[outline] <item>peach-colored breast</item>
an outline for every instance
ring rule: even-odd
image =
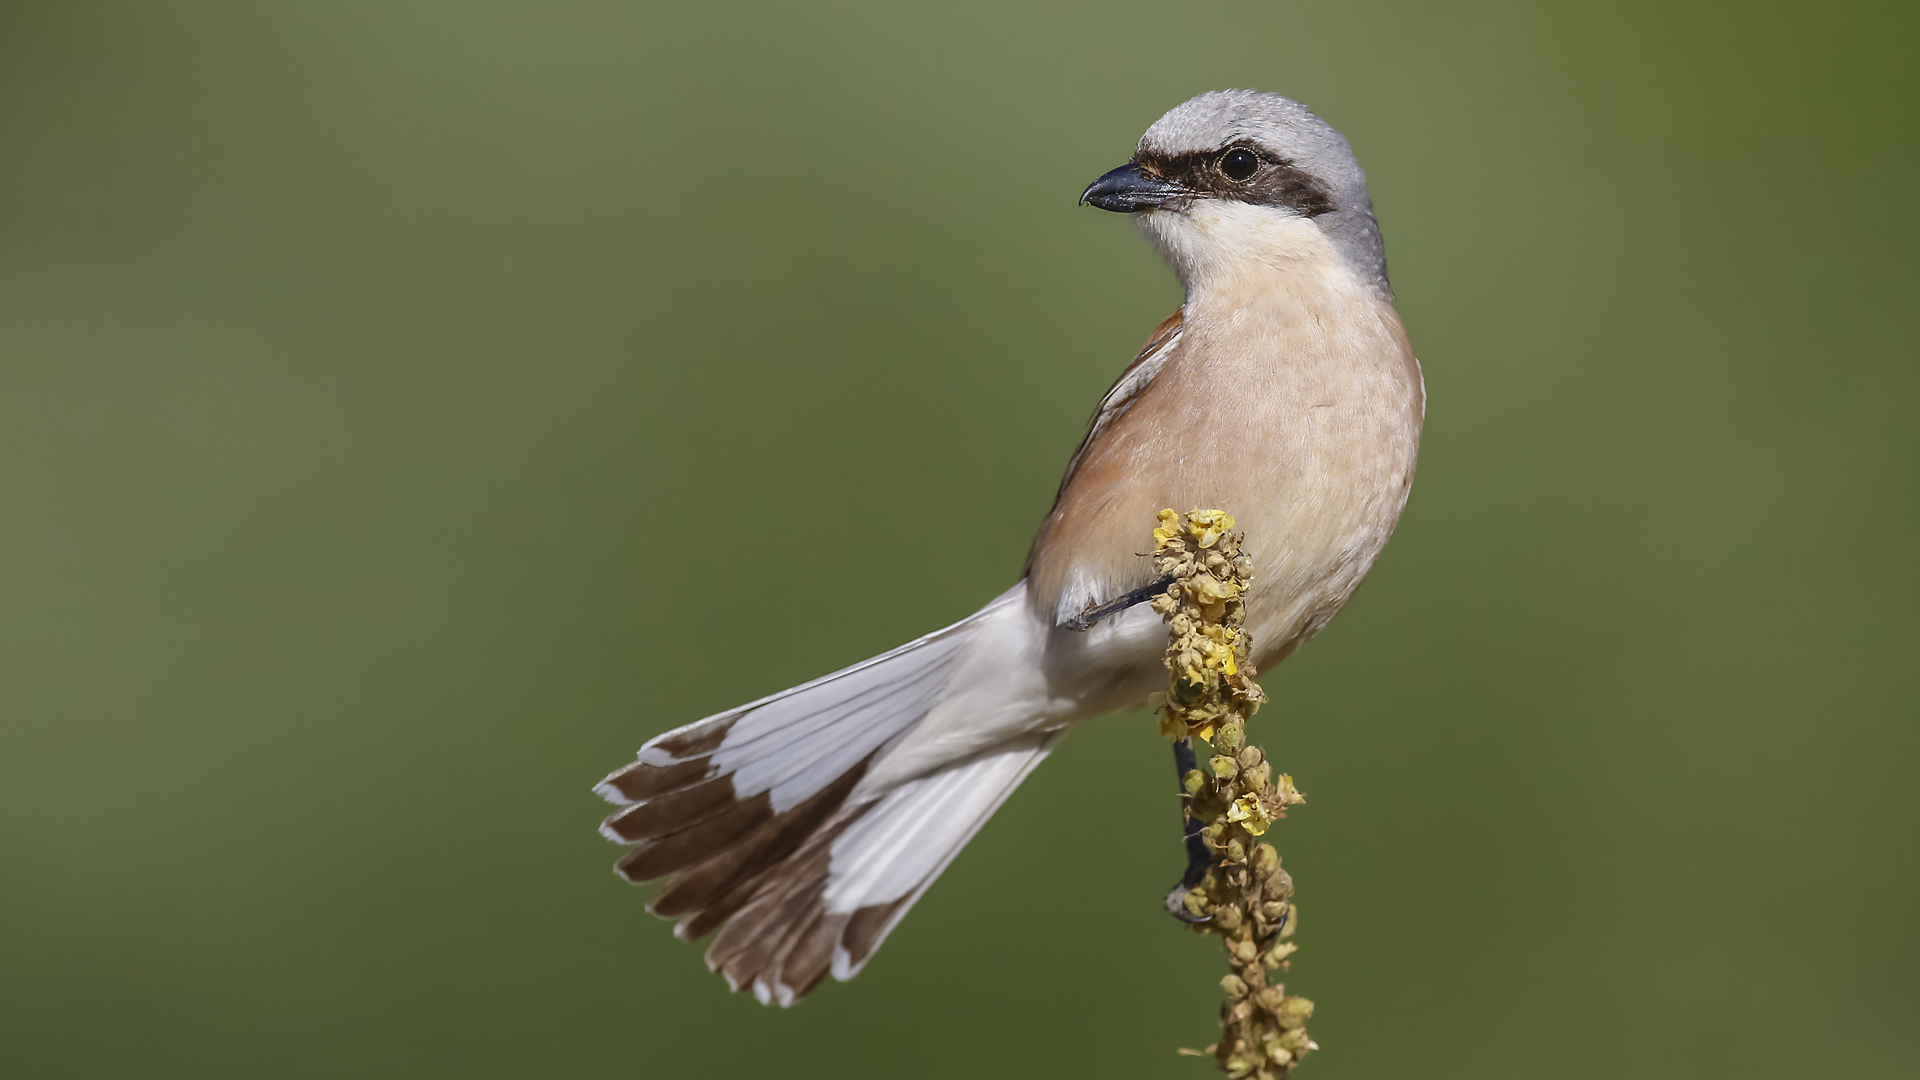
[[[1034,611],[1054,620],[1149,581],[1151,532],[1158,509],[1220,508],[1236,516],[1256,564],[1248,611],[1258,664],[1271,663],[1325,624],[1362,578],[1395,526],[1411,483],[1424,407],[1421,374],[1398,316],[1387,302],[1346,290],[1270,290],[1190,299],[1156,376],[1117,408],[1105,405],[1034,542],[1027,569]]]

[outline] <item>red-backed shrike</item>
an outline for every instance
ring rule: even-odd
[[[657,736],[594,790],[618,807],[601,831],[633,849],[617,868],[631,882],[670,878],[648,907],[689,940],[719,929],[706,959],[737,990],[750,985],[761,1000],[789,1005],[826,977],[852,978],[938,874],[1073,723],[1134,707],[1165,683],[1166,627],[1147,606],[1134,606],[1083,631],[1065,625],[1091,607],[1144,586],[1153,573],[1140,554],[1159,508],[1217,507],[1236,515],[1258,572],[1245,606],[1259,669],[1276,662],[1325,625],[1359,583],[1388,539],[1409,493],[1424,408],[1423,378],[1394,308],[1364,174],[1342,135],[1298,103],[1276,94],[1230,91],[1204,94],[1176,107],[1145,131],[1131,162],[1095,180],[1081,202],[1130,215],[1178,275],[1186,295],[1103,399],[1033,544],[1022,580],[970,617],[863,663]]]

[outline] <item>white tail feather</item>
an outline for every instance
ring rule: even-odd
[[[832,974],[842,982],[856,975],[894,926],[1033,769],[1050,753],[1058,732],[1027,736],[997,751],[985,753],[894,789],[833,843],[824,903],[828,913],[847,913],[904,899],[857,962],[842,948],[835,948]]]
[[[637,754],[637,765],[664,768],[705,757],[710,763],[707,777],[730,775],[739,798],[769,792],[773,809],[780,812],[804,802],[882,746],[911,729],[939,702],[970,638],[968,631],[987,616],[1019,598],[1017,587],[967,618],[880,655],[803,684],[649,738]],[[618,806],[632,803],[614,782],[619,773],[596,786],[595,792]],[[725,734],[717,743],[678,753],[674,747],[725,725]]]

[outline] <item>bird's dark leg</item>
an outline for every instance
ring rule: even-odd
[[[1185,791],[1185,777],[1197,767],[1197,759],[1191,738],[1184,738],[1174,744],[1175,767],[1183,818],[1183,836],[1188,865],[1178,883],[1164,899],[1167,910],[1177,918],[1190,923],[1207,921],[1208,917],[1194,915],[1187,910],[1185,900],[1189,891],[1203,880],[1214,860],[1201,834],[1202,822],[1190,813],[1191,796]],[[1084,632],[1103,619],[1164,594],[1177,578],[1172,574],[1165,574],[1142,586],[1104,603],[1090,605],[1083,613],[1059,624],[1068,630]]]
[[[1079,615],[1066,620],[1060,625],[1069,630],[1084,632],[1100,621],[1138,604],[1146,602],[1165,592],[1175,579],[1173,574],[1166,574],[1147,584],[1106,602],[1096,605],[1091,605]]]
[[[1185,738],[1175,743],[1173,748],[1183,816],[1183,835],[1187,858],[1187,866],[1179,882],[1168,894],[1165,901],[1168,911],[1177,918],[1190,923],[1208,921],[1206,916],[1196,916],[1187,910],[1185,903],[1188,892],[1201,882],[1212,865],[1213,857],[1201,834],[1202,822],[1189,812],[1191,797],[1185,790],[1185,776],[1197,768],[1197,759],[1191,738]]]

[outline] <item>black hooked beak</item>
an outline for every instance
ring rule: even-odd
[[[1155,209],[1193,192],[1183,186],[1148,175],[1136,163],[1129,163],[1106,173],[1087,188],[1079,200],[1080,205],[1091,204],[1101,209],[1116,212],[1131,213]]]

